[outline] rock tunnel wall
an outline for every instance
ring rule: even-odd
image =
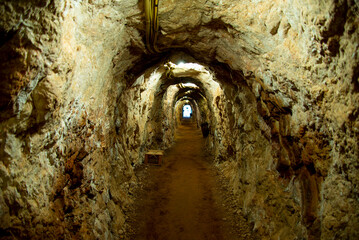
[[[254,229],[265,239],[270,236],[270,238],[286,238],[291,239],[308,237],[306,228],[302,221],[302,196],[303,192],[300,186],[300,180],[294,176],[281,176],[278,172],[278,162],[280,158],[277,151],[283,150],[283,146],[272,140],[273,131],[258,112],[256,97],[245,84],[239,87],[229,86],[224,88],[224,96],[217,97],[216,101],[217,109],[221,113],[214,138],[216,142],[216,161],[217,165],[227,179],[234,193],[237,197],[241,210],[254,225]]]
[[[163,64],[162,66],[148,69],[145,73],[138,77],[134,83],[129,87],[123,90],[116,111],[116,125],[118,141],[124,149],[122,153],[129,162],[133,165],[138,165],[143,163],[145,152],[150,149],[166,149],[170,147],[173,141],[175,126],[174,122],[175,116],[172,107],[176,91],[176,87],[171,91],[169,87],[166,91],[161,91],[161,87],[165,71]]]
[[[80,237],[85,238],[92,237],[105,238],[109,236],[118,237],[124,225],[125,217],[123,211],[130,201],[128,197],[133,177],[132,167],[121,151],[121,146],[116,138],[115,123],[115,103],[126,83],[116,80],[126,69],[115,71],[112,62],[119,50],[129,45],[129,36],[124,26],[126,17],[119,9],[127,9],[126,13],[131,14],[135,2],[127,2],[116,5],[79,3],[72,1],[19,1],[1,3],[1,22],[2,32],[1,55],[6,57],[2,63],[1,71],[3,88],[1,88],[1,166],[0,223],[3,236],[23,238],[57,238],[61,236],[67,238]],[[131,56],[123,53],[121,60],[131,62]]]
[[[161,2],[159,10],[161,31],[158,44],[160,48],[173,47],[184,50],[213,71],[221,90],[209,92],[210,86],[204,84],[208,105],[198,102],[200,111],[206,114],[211,127],[208,144],[217,165],[227,178],[242,207],[242,211],[254,225],[254,229],[265,239],[285,238],[290,239],[358,239],[358,186],[359,182],[358,159],[358,81],[359,57],[358,2],[354,0],[328,1],[275,1],[185,0]],[[140,164],[146,148],[171,146],[175,123],[167,101],[175,97],[169,92],[160,92],[160,82],[152,90],[150,78],[156,68],[153,64],[141,71],[134,71],[146,56],[142,37],[144,33],[141,1],[67,1],[4,1],[0,3],[1,19],[1,39],[0,53],[4,58],[0,70],[3,86],[0,90],[1,99],[0,148],[0,226],[6,237],[81,238],[119,238],[125,226],[127,205],[132,201],[131,194],[136,181],[133,166]],[[162,75],[164,70],[161,66],[158,70]]]

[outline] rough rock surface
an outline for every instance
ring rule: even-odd
[[[257,1],[207,0],[160,1],[159,14],[160,31],[158,45],[163,53],[151,56],[146,54],[143,41],[145,32],[142,1],[128,0],[82,1],[64,0],[28,1],[21,0],[0,2],[0,54],[3,60],[0,69],[2,87],[0,91],[0,227],[4,238],[84,238],[117,239],[123,232],[126,219],[125,210],[133,200],[132,191],[137,182],[133,168],[142,163],[144,152],[151,148],[168,148],[172,144],[174,129],[179,122],[181,107],[187,97],[194,109],[197,123],[209,122],[210,134],[207,140],[209,150],[241,206],[241,210],[254,225],[254,230],[265,239],[357,239],[359,235],[359,150],[358,145],[359,123],[358,119],[359,107],[359,3],[355,0],[306,1],[290,0]],[[178,64],[180,59],[202,65],[198,67]],[[182,87],[178,83],[195,83],[199,88]]]

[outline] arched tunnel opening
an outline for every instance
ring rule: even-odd
[[[359,239],[359,171],[358,124],[359,100],[358,83],[359,55],[358,4],[357,0],[291,1],[185,0],[181,1],[136,0],[80,1],[71,0],[16,1],[0,1],[0,73],[2,86],[0,92],[0,239]],[[152,149],[162,164],[146,164],[146,157]],[[183,112],[189,106],[192,113]]]

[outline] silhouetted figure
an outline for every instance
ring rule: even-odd
[[[205,122],[201,124],[201,128],[203,137],[206,138],[209,134],[209,126],[207,122]]]

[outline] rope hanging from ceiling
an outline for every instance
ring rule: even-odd
[[[146,46],[147,50],[151,53],[158,53],[160,52],[156,46],[159,25],[158,24],[158,4],[159,0],[144,0],[145,13],[146,23]]]

